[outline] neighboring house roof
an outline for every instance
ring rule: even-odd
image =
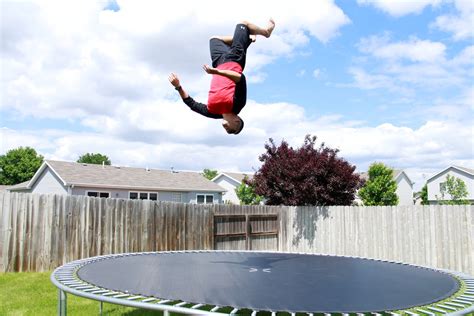
[[[125,167],[58,161],[46,160],[28,184],[28,189],[32,186],[44,170],[49,167],[65,186],[71,185],[85,187],[96,187],[157,190],[174,191],[201,191],[226,192],[223,188],[212,182],[206,179],[196,172],[186,172],[139,168]]]
[[[427,179],[427,183],[428,182],[434,178],[435,178],[438,176],[451,168],[456,169],[469,174],[472,175],[474,175],[474,169],[458,166],[452,165],[448,167],[439,172]]]
[[[244,173],[226,172],[221,172],[215,177],[210,181],[214,181],[219,178],[223,176],[226,176],[239,183],[243,183],[242,182],[246,176],[250,181],[253,177],[253,175],[252,174]]]
[[[393,171],[393,179],[396,180],[403,174],[408,178],[409,182],[413,185],[413,183],[406,173],[403,170],[395,169]],[[368,172],[363,172],[359,173],[359,175],[362,180],[368,180],[369,176],[368,177]]]
[[[0,192],[3,191],[5,191],[11,187],[10,185],[0,185]]]
[[[30,182],[29,180],[15,185],[9,186],[7,186],[6,190],[11,191],[9,190],[24,189],[28,188],[28,183]]]

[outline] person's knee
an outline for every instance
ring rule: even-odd
[[[248,26],[250,22],[247,21],[247,20],[243,20],[238,24],[242,24]]]

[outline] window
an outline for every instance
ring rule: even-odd
[[[442,194],[446,193],[446,182],[443,182],[439,184],[440,191]]]
[[[172,198],[171,198],[173,202],[182,202],[182,193],[178,192],[174,192],[173,194],[172,192]]]
[[[197,200],[197,204],[212,204],[214,196],[213,195],[199,194],[197,196],[196,202]]]
[[[158,193],[156,192],[129,192],[129,199],[151,200],[155,200],[154,201],[158,200]]]
[[[110,197],[110,193],[108,192],[92,191],[86,191],[86,195],[90,197],[97,197],[104,198],[108,198]]]

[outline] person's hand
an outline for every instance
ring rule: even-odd
[[[203,65],[203,68],[206,73],[211,74],[218,74],[218,71],[220,71],[216,68],[211,67],[208,65]]]
[[[176,74],[172,73],[171,73],[168,78],[171,84],[176,88],[180,86],[180,82],[178,76]]]

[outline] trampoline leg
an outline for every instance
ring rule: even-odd
[[[168,310],[166,310],[163,312],[163,316],[169,316],[170,315]]]
[[[58,315],[61,316],[66,316],[67,314],[67,297],[65,292],[61,290],[58,290]]]
[[[103,312],[103,303],[104,302],[100,301],[99,311],[99,315],[101,315],[102,316]]]

